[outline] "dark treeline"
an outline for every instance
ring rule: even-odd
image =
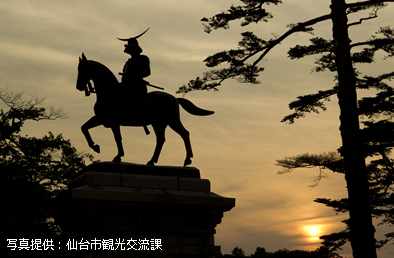
[[[254,253],[248,256],[247,256],[242,248],[236,247],[231,251],[231,254],[226,254],[215,257],[235,257],[242,258],[240,257],[261,258],[318,258],[340,258],[343,257],[334,252],[330,251],[323,246],[319,246],[316,250],[312,251],[300,250],[289,250],[285,248],[272,252],[266,251],[266,249],[262,247],[257,247]]]
[[[29,136],[22,133],[22,127],[27,123],[64,118],[68,115],[60,109],[56,109],[52,107],[46,108],[42,106],[44,98],[34,96],[29,99],[25,98],[21,92],[9,92],[5,89],[0,89],[0,101],[7,106],[6,110],[0,109],[0,180],[1,184],[0,191],[0,232],[2,236],[1,257],[34,257],[38,258],[51,257],[58,257],[50,248],[46,248],[44,240],[51,239],[55,245],[60,241],[61,229],[54,217],[57,213],[57,203],[56,198],[66,189],[68,184],[88,162],[92,162],[94,157],[89,154],[79,152],[72,145],[70,140],[64,139],[61,134],[56,136],[50,132],[42,137]]]

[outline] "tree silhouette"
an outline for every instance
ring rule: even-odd
[[[238,257],[236,258],[246,257],[245,253],[243,249],[238,247],[236,247],[232,250],[231,255],[233,257]]]
[[[61,230],[53,218],[56,211],[54,201],[57,196],[65,189],[70,181],[85,164],[86,159],[92,161],[93,157],[88,154],[78,153],[69,140],[65,140],[61,135],[55,136],[50,132],[41,138],[20,135],[24,123],[30,121],[53,120],[66,117],[65,113],[60,109],[49,108],[48,110],[41,106],[45,98],[33,97],[29,100],[25,100],[22,93],[10,93],[3,89],[0,93],[0,98],[8,107],[8,111],[0,110],[0,178],[2,187],[0,189],[1,221],[0,228],[3,238],[12,239],[29,239],[29,246],[32,239],[52,239],[56,241]],[[11,251],[8,247],[7,257],[14,257],[27,254],[16,251]],[[54,253],[32,251],[38,257],[51,257]]]
[[[373,122],[371,116],[367,121],[363,121],[364,126],[361,131],[361,137],[364,142],[364,155],[373,159],[367,164],[367,172],[369,183],[369,193],[371,204],[371,208],[373,217],[382,219],[379,225],[387,224],[391,226],[394,225],[394,204],[392,200],[394,199],[394,160],[389,158],[394,141],[393,133],[394,123],[391,118],[392,111],[385,109],[387,105],[393,106],[394,102],[392,99],[385,101],[385,105],[373,105],[363,106],[375,99],[381,98],[377,96],[373,98],[367,97],[368,101],[361,99],[359,107],[367,110],[369,107],[376,112],[369,111],[371,115],[375,119],[380,118],[379,121]],[[284,169],[279,174],[287,173],[299,168],[316,168],[320,173],[314,178],[312,186],[316,186],[322,178],[329,178],[324,170],[329,170],[335,173],[345,174],[344,159],[336,152],[328,152],[317,154],[310,154],[308,153],[277,160],[277,165]],[[345,220],[346,228],[342,231],[320,237],[324,240],[323,245],[333,251],[337,250],[349,240],[349,220]],[[339,200],[333,200],[326,198],[316,198],[315,202],[320,203],[332,208],[337,213],[349,212],[349,202],[347,197]],[[381,247],[394,239],[394,232],[385,233],[385,239],[378,241],[377,246]],[[382,95],[384,91],[377,94]]]
[[[245,255],[243,249],[238,247],[236,247],[232,250],[231,254],[225,254],[218,257],[239,257],[262,258],[341,258],[343,257],[334,252],[328,250],[321,247],[313,251],[299,250],[289,250],[285,248],[277,250],[278,251],[270,252],[266,251],[264,247],[257,247],[254,254],[247,256]]]
[[[379,50],[385,51],[390,58],[394,53],[394,31],[389,27],[382,27],[378,34],[366,41],[350,44],[348,32],[349,27],[362,24],[363,21],[376,18],[379,10],[385,6],[384,2],[393,2],[375,0],[346,4],[345,0],[331,0],[331,13],[320,16],[307,21],[289,25],[289,30],[281,36],[266,40],[260,39],[250,31],[242,33],[243,38],[239,43],[238,49],[221,52],[211,56],[204,60],[209,68],[224,63],[228,63],[229,67],[206,72],[202,78],[198,77],[180,88],[177,92],[185,94],[190,91],[217,89],[226,79],[235,78],[241,82],[258,84],[257,76],[265,69],[258,66],[259,62],[276,46],[291,35],[297,32],[313,32],[312,25],[330,19],[332,23],[333,40],[327,40],[320,38],[313,38],[310,46],[297,46],[289,51],[290,58],[300,58],[307,55],[318,54],[322,55],[317,62],[316,71],[328,70],[336,73],[337,84],[331,89],[314,94],[298,97],[297,101],[290,103],[290,108],[296,112],[283,120],[293,123],[296,118],[303,117],[306,113],[319,111],[319,109],[325,110],[324,101],[336,93],[339,100],[342,144],[341,152],[345,169],[345,176],[348,192],[348,203],[350,218],[349,225],[350,231],[349,235],[354,257],[376,257],[375,240],[374,235],[375,229],[372,223],[370,203],[368,194],[369,186],[364,151],[364,143],[360,140],[359,111],[357,107],[357,101],[356,88],[370,88],[375,87],[375,81],[379,84],[384,80],[392,79],[393,74],[384,74],[379,77],[369,77],[359,78],[360,74],[352,65],[356,63],[372,63],[375,52]],[[264,9],[262,5],[279,4],[280,0],[242,0],[243,5],[230,8],[210,18],[203,18],[202,21],[206,22],[205,31],[209,33],[214,29],[222,28],[227,29],[231,20],[243,19],[242,26],[271,19],[272,15]],[[372,14],[354,23],[348,23],[347,16],[368,9],[372,9]],[[351,49],[362,46],[366,47],[362,51],[351,53]],[[246,62],[255,58],[251,64]]]
[[[267,252],[265,248],[261,247],[257,247],[254,254],[251,255],[252,258],[262,258],[267,256]]]

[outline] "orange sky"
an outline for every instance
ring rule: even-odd
[[[297,44],[307,44],[311,35],[300,33],[292,36],[271,52],[260,64],[266,69],[259,78],[262,84],[253,86],[232,81],[225,82],[218,92],[192,92],[185,96],[199,107],[216,111],[212,117],[196,117],[182,111],[181,118],[185,127],[190,131],[194,157],[192,165],[200,169],[202,178],[210,179],[213,193],[236,198],[236,207],[224,215],[223,222],[217,227],[216,244],[222,246],[223,253],[229,253],[236,246],[243,248],[248,256],[258,246],[274,251],[280,248],[314,250],[319,244],[318,236],[340,230],[344,227],[340,221],[347,218],[347,214],[336,215],[331,209],[312,201],[316,198],[343,198],[347,195],[343,176],[329,173],[331,179],[322,181],[318,187],[310,189],[311,177],[318,173],[314,170],[301,170],[283,175],[275,174],[280,169],[274,160],[307,152],[311,153],[336,150],[340,145],[338,110],[336,96],[327,105],[329,110],[320,115],[312,114],[292,125],[280,123],[281,119],[290,113],[287,105],[297,97],[333,87],[333,73],[311,73],[315,57],[308,57],[302,60],[287,59],[288,48]],[[208,34],[204,33],[200,18],[211,16],[240,1],[179,0],[109,1],[4,1],[0,3],[0,65],[1,87],[47,97],[46,104],[64,108],[69,114],[69,119],[26,124],[24,133],[39,137],[51,131],[55,134],[61,133],[81,151],[90,151],[79,127],[93,115],[94,96],[87,98],[75,88],[78,58],[83,51],[88,58],[104,63],[116,74],[121,71],[128,56],[123,53],[123,42],[116,40],[137,35],[150,26],[150,30],[138,41],[151,62],[152,75],[147,80],[153,84],[164,87],[166,92],[173,94],[181,86],[208,70],[201,61],[209,55],[225,49],[236,48],[242,31],[251,30],[265,39],[285,33],[287,24],[304,21],[330,12],[329,1],[301,0],[285,1],[279,6],[269,5],[268,9],[275,17],[267,23],[240,27],[238,22],[232,23],[229,30],[218,30]],[[143,128],[121,128],[126,155],[122,161],[144,164],[151,158],[155,144],[155,135],[145,136]],[[158,165],[182,165],[185,153],[181,138],[167,128],[166,141]],[[391,24],[394,4],[381,11],[378,19],[363,22],[363,26],[351,27],[350,34],[354,42],[368,39],[380,26]],[[102,153],[93,155],[103,161],[112,160],[117,151],[111,131],[101,127],[91,130],[94,140],[101,145]],[[393,60],[383,60],[381,54],[375,64],[359,68],[374,74],[388,72],[394,67]],[[315,26],[315,36],[332,37],[329,21]],[[391,245],[380,251],[379,258],[390,257],[394,249]],[[385,227],[377,227],[377,238],[390,230]],[[351,250],[348,245],[340,254],[349,254]],[[363,16],[354,16],[352,22]]]

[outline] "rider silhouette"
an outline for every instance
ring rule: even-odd
[[[122,102],[127,102],[131,96],[131,103],[124,103],[127,105],[122,105],[122,112],[127,115],[143,116],[146,111],[147,83],[143,78],[147,77],[151,74],[150,67],[150,62],[148,57],[142,54],[141,56],[142,50],[138,43],[137,38],[143,35],[149,28],[147,30],[138,36],[127,39],[117,39],[128,42],[123,46],[125,47],[124,52],[132,56],[125,64],[123,68],[121,83],[123,89],[126,93]],[[130,106],[132,111],[130,114]]]

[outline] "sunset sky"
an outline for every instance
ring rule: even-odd
[[[247,256],[260,246],[272,252],[280,248],[314,250],[320,243],[319,236],[342,230],[345,226],[340,222],[348,217],[347,213],[336,215],[329,207],[312,202],[316,198],[343,198],[347,196],[344,176],[328,172],[330,179],[324,180],[316,187],[310,188],[312,177],[318,175],[315,169],[297,170],[288,174],[278,175],[279,167],[275,165],[277,159],[304,153],[315,153],[337,150],[341,144],[339,129],[339,111],[336,96],[327,103],[328,111],[318,114],[311,114],[291,125],[279,122],[283,117],[291,113],[287,105],[298,96],[312,93],[332,87],[335,74],[311,72],[316,56],[297,60],[286,58],[290,46],[307,44],[311,34],[298,33],[290,37],[268,54],[261,64],[266,69],[259,77],[260,85],[241,84],[234,80],[224,82],[217,92],[190,92],[185,97],[201,108],[215,111],[214,115],[206,117],[195,117],[181,110],[181,120],[190,133],[194,155],[192,166],[199,168],[202,177],[211,181],[211,191],[223,196],[236,198],[236,207],[225,214],[221,224],[217,226],[216,245],[221,245],[223,253],[230,253],[235,246],[243,248]],[[204,32],[200,19],[211,16],[241,2],[236,0],[146,0],[142,1],[114,0],[109,1],[97,0],[49,0],[31,1],[0,1],[0,88],[6,88],[10,91],[24,91],[27,98],[29,94],[47,97],[45,104],[63,108],[69,115],[68,119],[25,123],[23,134],[40,137],[48,133],[63,134],[80,151],[87,151],[102,161],[110,161],[117,153],[111,130],[99,127],[90,131],[95,142],[101,146],[101,155],[89,149],[79,127],[93,115],[94,95],[87,97],[76,88],[78,57],[84,52],[88,59],[99,61],[109,67],[118,76],[129,56],[123,52],[125,43],[116,39],[135,36],[150,27],[149,31],[138,40],[144,54],[150,58],[152,75],[146,79],[151,83],[165,88],[165,92],[181,97],[175,93],[180,86],[209,70],[201,60],[217,52],[237,47],[241,32],[248,30],[265,39],[280,35],[287,31],[287,25],[330,13],[329,0],[294,0],[266,7],[275,16],[269,22],[240,27],[240,22],[233,22],[228,30],[216,30],[208,34]],[[155,144],[154,130],[150,127],[152,134],[147,137],[142,128],[121,127],[125,151],[123,161],[144,164],[151,159]],[[380,26],[393,25],[394,3],[379,12],[379,18],[363,22],[360,26],[350,26],[350,36],[353,43],[369,39]],[[182,165],[186,154],[182,139],[167,127],[166,142],[157,165]],[[385,54],[381,52],[373,65],[359,66],[360,71],[375,75],[393,70],[394,59],[383,60]],[[326,21],[315,26],[315,36],[331,38],[331,21]],[[379,251],[379,258],[394,257],[394,245],[389,245]],[[376,239],[381,239],[384,233],[391,232],[388,226],[377,227]],[[369,11],[349,17],[351,23],[367,15]],[[351,258],[351,249],[347,244],[341,255]],[[372,93],[362,92],[358,96],[364,96]],[[0,108],[7,108],[0,102]]]

